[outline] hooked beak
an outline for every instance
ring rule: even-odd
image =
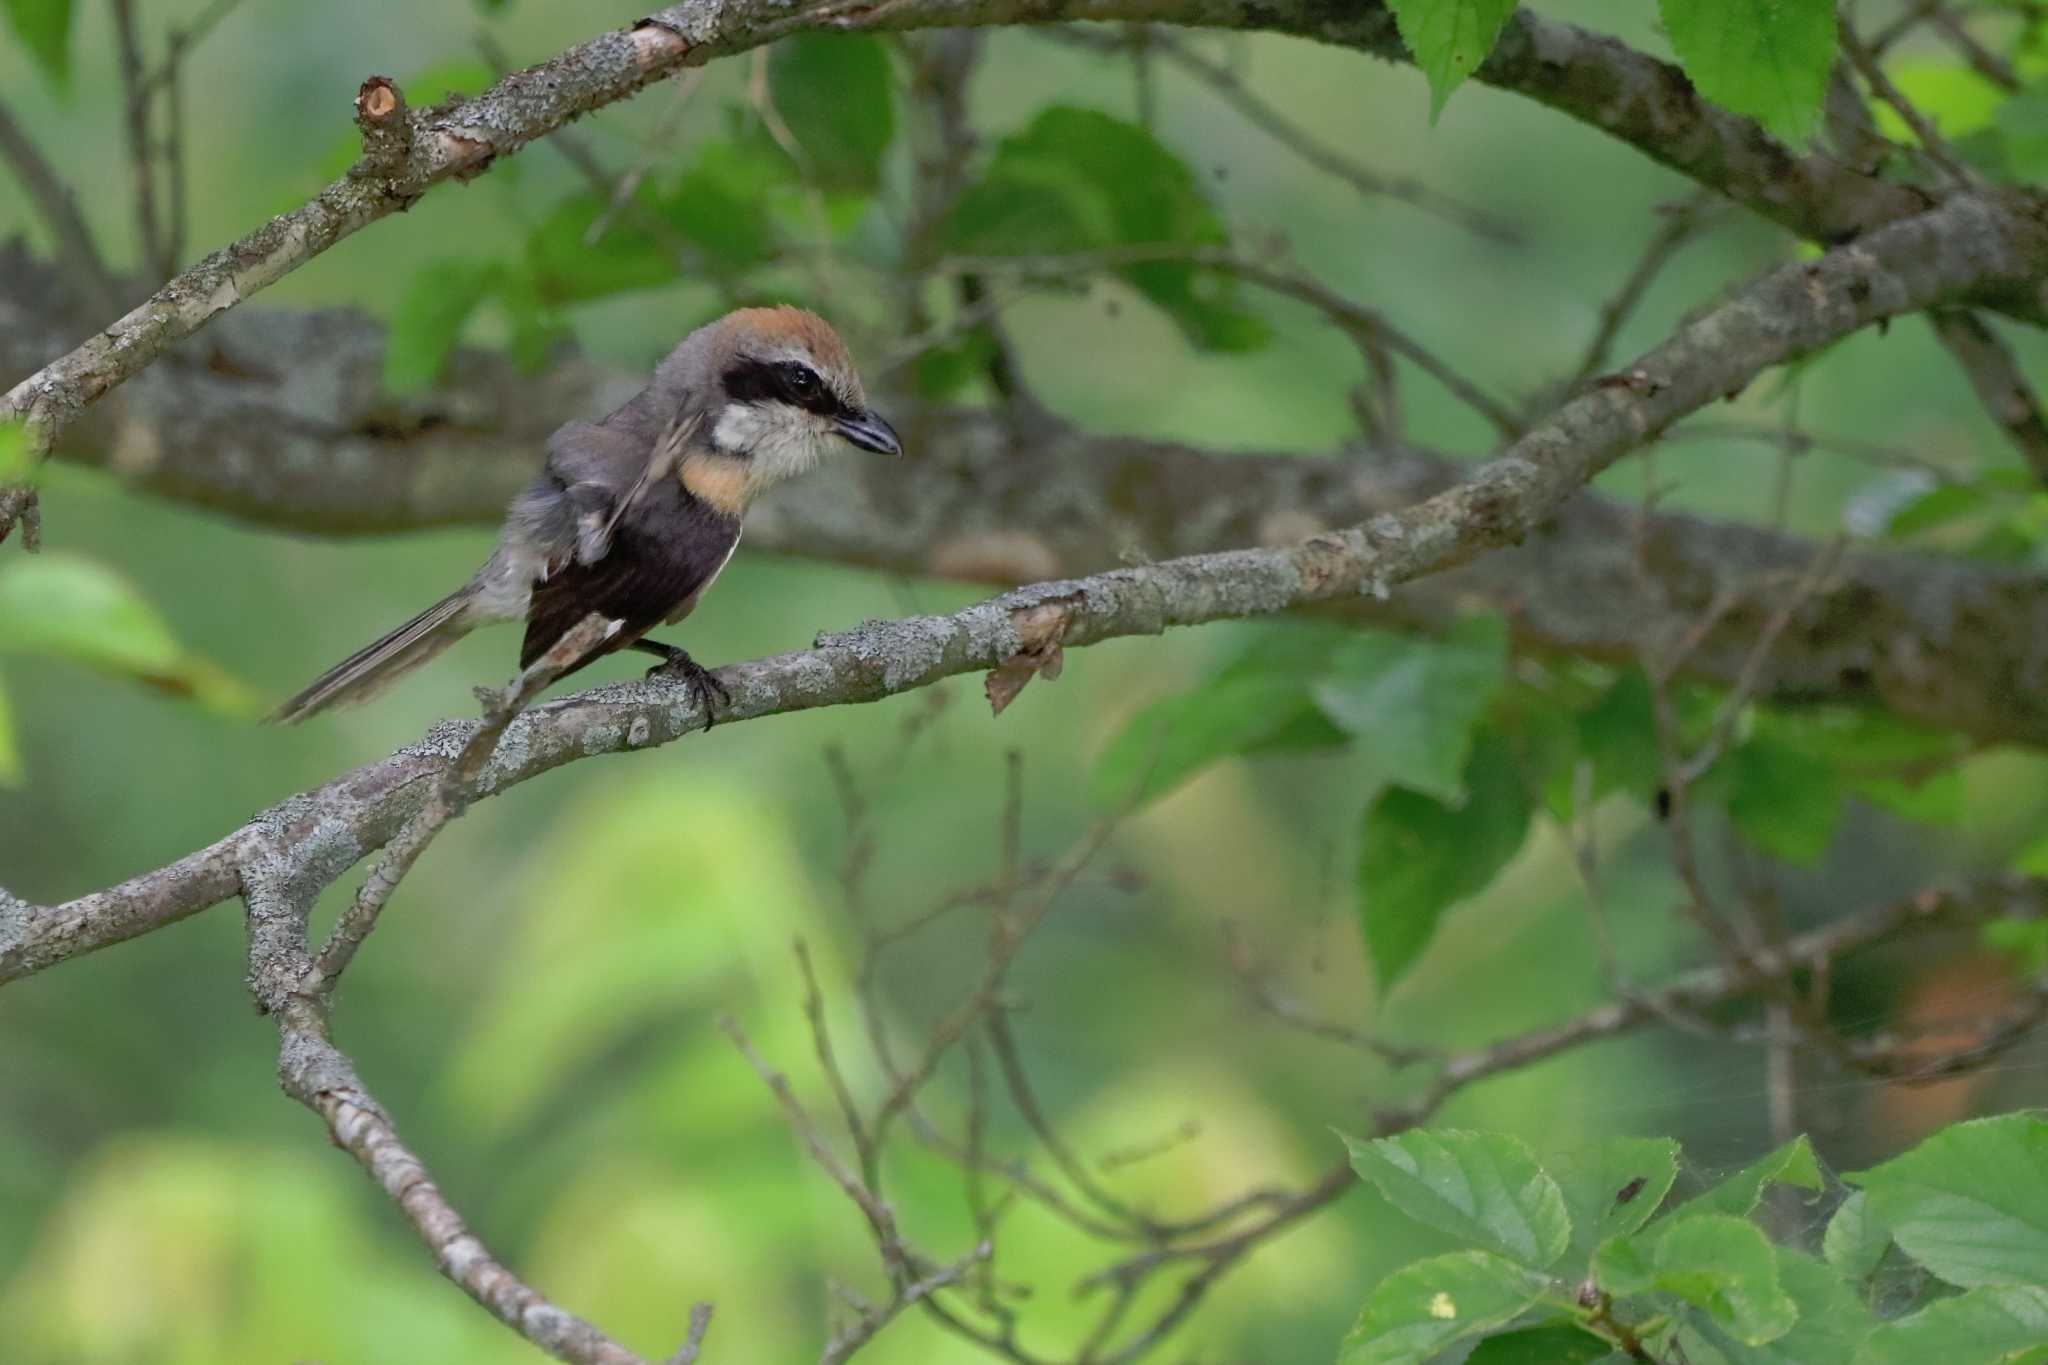
[[[838,434],[855,446],[878,453],[900,456],[903,452],[898,434],[887,420],[871,410],[855,416],[835,418],[834,426]]]

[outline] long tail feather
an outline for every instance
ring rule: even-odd
[[[332,706],[360,703],[378,694],[404,674],[423,664],[467,633],[473,623],[465,611],[474,597],[474,585],[468,585],[341,661],[273,711],[267,719],[276,723],[296,723]]]

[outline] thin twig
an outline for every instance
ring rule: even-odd
[[[1878,58],[1857,36],[1852,26],[1845,22],[1839,25],[1839,39],[1842,51],[1866,82],[1874,95],[1894,110],[1915,136],[1922,152],[1957,188],[1969,188],[1979,184],[1981,178],[1968,168],[1936,128],[1891,81],[1883,70]]]
[[[1521,245],[1524,236],[1515,225],[1485,210],[1464,203],[1412,177],[1387,175],[1371,170],[1329,144],[1253,90],[1236,71],[1202,53],[1181,36],[1159,25],[1146,26],[1151,48],[1164,55],[1238,111],[1250,123],[1310,166],[1343,182],[1363,196],[1389,198],[1452,222],[1481,236],[1509,245]],[[1129,52],[1129,43],[1113,36],[1072,26],[1048,26],[1031,30],[1040,37],[1105,54]]]
[[[1713,211],[1717,200],[1704,190],[1660,209],[1664,222],[1651,237],[1617,292],[1601,304],[1596,331],[1566,384],[1566,392],[1575,391],[1606,367],[1619,333],[1652,284]]]
[[[72,192],[17,121],[4,100],[0,100],[0,156],[13,170],[28,199],[42,216],[57,250],[75,284],[85,292],[87,304],[102,313],[112,313],[118,309],[118,290]],[[7,523],[0,518],[0,529]]]
[[[134,180],[135,208],[146,269],[154,283],[170,278],[177,268],[158,214],[154,141],[151,130],[151,101],[145,90],[143,60],[134,0],[111,0],[118,40],[121,74],[126,94],[124,124]]]
[[[1934,309],[1925,315],[1935,334],[1963,372],[1983,407],[2022,457],[2037,483],[2048,486],[2048,422],[2040,400],[2005,343],[1976,313],[1968,310]]]
[[[698,1359],[714,1313],[714,1306],[709,1302],[698,1302],[692,1307],[685,1341],[675,1354],[669,1358],[665,1365],[695,1365]]]
[[[934,264],[934,271],[1068,275],[1077,269],[1110,269],[1156,261],[1178,261],[1230,274],[1311,305],[1350,336],[1371,332],[1375,340],[1418,366],[1495,427],[1505,439],[1517,439],[1527,428],[1528,423],[1376,311],[1351,301],[1301,273],[1247,257],[1227,248],[1176,244],[1126,246],[1037,256],[995,257],[951,256]]]

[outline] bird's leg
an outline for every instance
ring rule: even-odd
[[[704,711],[707,731],[711,727],[715,713],[713,695],[723,704],[729,705],[731,701],[729,692],[708,669],[697,663],[686,650],[643,638],[633,642],[629,648],[658,656],[664,661],[648,670],[647,676],[672,675],[683,679]]]

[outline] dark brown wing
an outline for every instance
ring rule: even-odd
[[[619,513],[603,557],[589,563],[571,562],[533,588],[520,664],[525,668],[586,615],[594,610],[625,624],[618,633],[592,653],[591,658],[623,648],[694,601],[723,568],[739,539],[741,521],[717,512],[688,493],[673,477],[649,481]]]

